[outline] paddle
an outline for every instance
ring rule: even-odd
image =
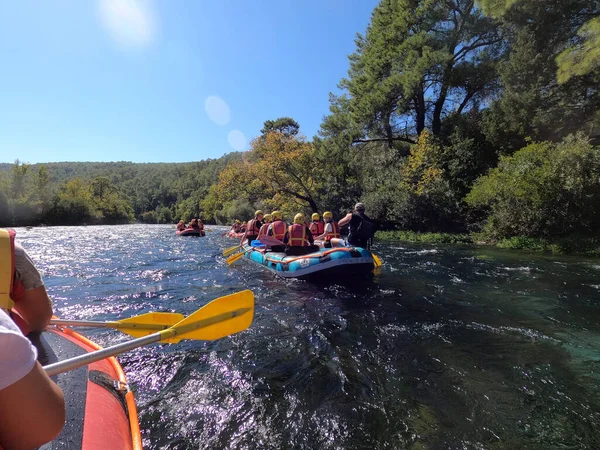
[[[234,255],[227,258],[226,262],[230,265],[232,264],[243,257],[251,248],[248,249],[248,250],[234,254]]]
[[[226,257],[230,256],[238,250],[241,249],[241,245],[238,244],[238,245],[231,247],[228,248],[223,251],[223,256]]]
[[[266,235],[264,235],[260,237],[260,241],[265,244],[269,246],[272,246],[281,245],[285,246],[285,244],[281,241],[272,236]]]
[[[382,266],[382,262],[380,258],[375,254],[372,251],[371,254],[373,258],[374,262],[374,266],[377,267],[378,267]]]
[[[202,340],[215,340],[231,334],[239,332],[248,328],[252,322],[254,313],[254,293],[248,289],[240,292],[217,298],[173,326],[162,331],[79,356],[45,366],[44,369],[50,377],[91,363],[112,356],[146,345],[157,342],[177,343],[183,339]]]
[[[108,321],[104,322],[98,321],[69,320],[61,319],[52,319],[49,325],[76,326],[106,328],[116,329],[121,331],[134,337],[140,337],[145,336],[153,332],[166,329],[176,324],[185,318],[181,313],[155,312],[151,312],[145,314],[117,321]]]

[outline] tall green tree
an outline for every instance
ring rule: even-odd
[[[600,125],[598,114],[600,107],[600,71],[589,65],[589,70],[578,71],[579,76],[571,76],[564,71],[576,70],[575,67],[559,66],[559,62],[572,57],[575,64],[579,57],[574,56],[579,46],[583,49],[591,42],[587,38],[594,34],[588,29],[591,18],[600,15],[600,2],[596,0],[514,0],[482,0],[484,10],[499,17],[506,40],[507,59],[500,66],[502,93],[486,112],[485,125],[485,134],[503,154],[510,154],[526,145],[526,139],[559,141],[568,135],[581,130],[588,133]],[[583,51],[581,62],[599,50],[595,47],[591,53]],[[589,31],[584,38],[578,34],[582,29]]]
[[[575,11],[578,17],[569,17],[574,20],[578,27],[576,36],[568,41],[565,48],[555,57],[558,68],[557,79],[559,83],[567,83],[572,77],[586,75],[600,68],[600,19],[598,15],[597,2],[589,1],[581,4],[581,9]],[[543,4],[544,0],[479,0],[485,13],[500,18],[507,14],[513,5],[517,5],[521,2],[525,2]]]
[[[349,76],[341,81],[340,87],[347,95],[332,98],[338,113],[349,116],[356,125],[353,129],[360,129],[361,136],[352,138],[354,142],[377,140],[387,141],[390,146],[397,140],[414,143],[417,135],[428,126],[435,135],[440,133],[445,115],[452,112],[459,114],[473,108],[478,109],[482,103],[486,102],[497,87],[495,66],[501,55],[502,37],[493,20],[484,16],[471,0],[382,0],[374,11],[365,36],[358,35],[356,39],[356,52],[350,55]],[[324,122],[325,131],[336,125],[335,119]]]
[[[261,132],[263,135],[272,132],[277,132],[281,133],[286,136],[296,136],[299,132],[299,125],[294,119],[287,117],[282,117],[275,120],[269,120],[265,121]]]

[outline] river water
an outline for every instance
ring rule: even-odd
[[[600,448],[600,260],[543,256],[484,248],[410,245],[378,242],[373,249],[384,265],[373,277],[322,283],[281,279],[244,259],[229,267],[220,253],[236,242],[221,237],[222,227],[211,227],[205,238],[177,237],[173,226],[132,225],[17,229],[19,239],[42,272],[58,316],[73,319],[116,320],[150,311],[176,311],[187,315],[216,297],[251,288],[256,298],[255,322],[245,332],[213,342],[184,341],[176,345],[153,345],[119,356],[136,395],[145,448],[154,449],[595,449]],[[103,346],[128,339],[113,330],[84,331]]]

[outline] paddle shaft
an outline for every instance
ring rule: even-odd
[[[159,332],[143,337],[122,343],[72,358],[45,366],[44,369],[49,376],[51,376],[78,368],[115,355],[132,350],[139,347],[160,341],[163,335]]]
[[[52,319],[49,325],[72,326],[92,327],[103,328],[135,329],[154,330],[158,331],[169,328],[169,326],[160,324],[145,324],[113,322],[92,321],[57,319]]]
[[[250,310],[250,308],[242,308],[234,311],[230,311],[181,326],[176,325],[163,331],[112,346],[59,362],[44,366],[44,370],[50,376],[65,372],[122,353],[163,340],[171,338],[178,335],[184,338],[186,333],[224,321],[242,315]]]

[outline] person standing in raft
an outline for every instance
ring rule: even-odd
[[[307,254],[317,251],[320,248],[314,244],[314,240],[312,234],[309,229],[305,224],[305,219],[303,214],[299,213],[294,216],[294,222],[288,229],[284,236],[283,242],[286,244],[285,253],[289,256],[295,256]]]
[[[323,233],[315,238],[315,240],[323,241],[323,248],[332,248],[332,240],[340,241],[340,229],[338,223],[333,220],[333,215],[330,211],[326,211],[323,215],[323,218],[325,222],[324,229]]]
[[[46,328],[53,313],[51,301],[46,291],[41,275],[22,246],[14,241],[16,233],[12,230],[6,230],[0,229],[0,248],[10,249],[10,256],[0,258],[0,267],[4,267],[3,264],[8,264],[14,271],[7,286],[0,285],[0,309],[5,310],[25,335],[31,332],[40,332]],[[8,294],[3,298],[3,292]]]
[[[241,246],[246,238],[249,245],[253,240],[257,239],[260,229],[262,225],[262,220],[264,215],[262,210],[257,210],[255,213],[254,219],[249,220],[247,224],[246,230],[240,241]]]
[[[309,229],[311,232],[313,236],[318,236],[324,233],[324,226],[323,222],[320,221],[320,216],[317,212],[313,213],[311,217],[312,221],[309,225]]]
[[[264,222],[259,231],[257,240],[258,238],[260,241],[261,236],[263,236],[267,235],[267,233],[269,226],[272,221],[272,215],[268,213],[264,215],[263,220]]]
[[[345,244],[352,246],[361,247],[367,249],[370,247],[370,242],[376,230],[376,224],[364,213],[365,209],[365,204],[360,202],[355,205],[354,211],[348,214],[338,222],[339,228],[348,225],[349,227],[349,234]],[[337,246],[334,240],[331,245]]]

